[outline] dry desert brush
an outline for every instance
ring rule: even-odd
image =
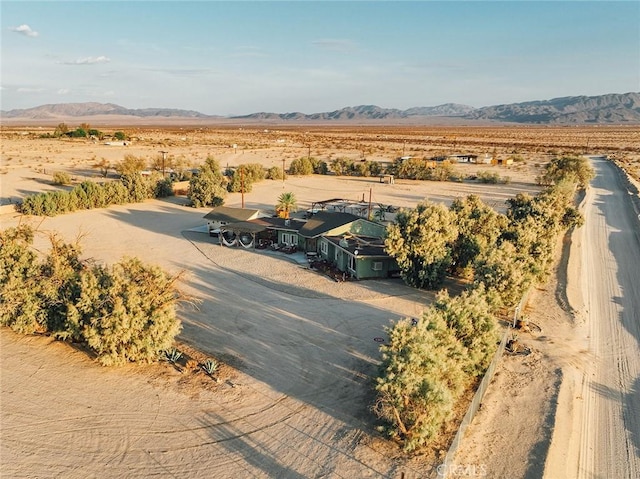
[[[81,260],[79,246],[64,243],[55,236],[51,237],[52,250],[41,259],[32,247],[34,231],[27,226],[6,229],[0,233],[0,323],[24,334],[41,333],[50,334],[60,339],[67,339],[87,345],[102,365],[156,361],[173,343],[181,328],[176,312],[177,302],[188,299],[176,288],[181,275],[171,276],[155,266],[146,265],[136,258],[126,258],[111,266],[89,264]]]

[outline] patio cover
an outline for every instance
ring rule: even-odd
[[[253,234],[267,230],[267,227],[263,225],[248,221],[243,221],[225,225],[220,227],[221,232],[227,231],[231,231],[237,234],[242,233],[249,233]]]

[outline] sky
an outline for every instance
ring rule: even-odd
[[[239,115],[260,112],[328,112],[348,106],[369,105],[398,109],[456,103],[478,107],[561,97],[640,91],[640,3],[636,1],[455,1],[182,1],[1,1],[0,103],[3,111],[52,103],[92,102],[113,103],[129,108],[184,108],[212,115]]]

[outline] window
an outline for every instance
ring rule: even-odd
[[[372,263],[372,267],[373,271],[382,271],[383,267],[382,269],[383,264],[381,261],[377,261]]]
[[[328,254],[328,243],[326,240],[322,240],[320,243],[320,251],[323,255],[327,256]]]
[[[297,235],[293,233],[283,233],[282,236],[282,242],[288,245],[297,245]]]

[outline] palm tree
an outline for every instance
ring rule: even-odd
[[[276,205],[276,211],[280,217],[289,218],[289,213],[297,210],[297,201],[293,192],[287,192],[281,194],[278,199],[278,203]]]

